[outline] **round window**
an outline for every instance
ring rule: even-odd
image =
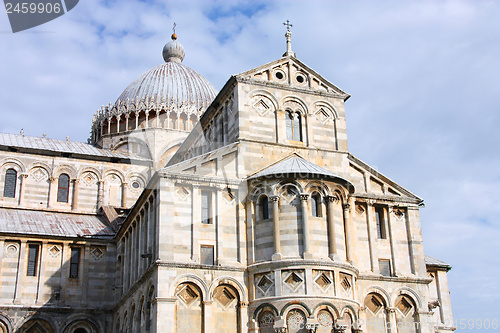
[[[305,82],[305,78],[301,75],[297,75],[296,79],[298,83],[303,83]]]
[[[140,186],[139,182],[135,181],[132,183],[132,187],[135,189],[138,189]]]
[[[277,72],[276,71],[275,76],[278,80],[282,80],[284,78],[284,74],[281,72]]]

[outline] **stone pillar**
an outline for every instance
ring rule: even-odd
[[[35,302],[37,305],[44,304],[49,300],[41,298],[39,296],[43,296],[45,284],[46,262],[47,262],[46,257],[48,254],[48,240],[43,240],[40,248],[39,259],[38,257],[39,263],[39,269],[37,283],[37,287],[36,300]]]
[[[303,258],[306,259],[312,259],[313,255],[310,250],[310,237],[308,213],[308,204],[307,206],[309,194],[300,194],[299,197],[300,197],[302,214],[303,230],[303,243],[304,249]]]
[[[394,308],[387,308],[386,310],[389,327],[389,333],[397,333],[397,328],[396,313],[396,309]]]
[[[78,210],[79,189],[79,179],[73,179],[73,189],[72,206],[72,210],[74,211]]]
[[[21,240],[20,247],[20,251],[17,269],[17,274],[13,304],[22,304],[22,288],[24,276],[26,275],[26,267],[27,253],[26,249],[27,247],[27,243],[25,240]]]
[[[241,329],[240,332],[243,333],[247,333],[248,331],[248,307],[248,303],[241,301],[240,300],[239,307],[239,320],[240,320],[239,324]]]
[[[57,190],[57,181],[58,179],[54,177],[49,177],[49,183],[50,181],[49,189],[49,193],[48,208],[53,208],[56,202]]]
[[[78,279],[81,279],[82,283],[82,296],[81,303],[82,307],[86,307],[88,303],[87,298],[89,291],[89,274],[90,252],[90,248],[89,244],[86,244],[81,248],[83,253],[80,254],[81,258],[80,265],[82,267],[82,271],[79,275]]]
[[[24,173],[22,173],[21,176],[20,186],[19,199],[19,205],[22,206],[24,205],[25,201],[25,190],[26,180],[29,175],[30,174]]]
[[[135,129],[137,129],[139,125],[138,123],[139,115],[136,111],[135,118]]]
[[[337,252],[336,235],[335,230],[334,209],[335,203],[339,198],[335,196],[326,196],[327,208],[327,219],[328,231],[329,251],[329,255],[332,260],[338,260],[340,259]]]
[[[125,131],[128,131],[129,123],[129,116],[127,113],[125,116]]]
[[[149,111],[145,111],[146,118],[145,123],[145,128],[149,128]]]
[[[109,118],[107,120],[108,122],[108,126],[107,131],[108,133],[106,134],[110,134],[111,132],[111,119]]]
[[[273,228],[274,244],[274,253],[272,257],[272,260],[280,260],[282,257],[281,253],[280,234],[279,211],[279,196],[270,196],[270,198],[273,203],[273,222],[274,230]]]
[[[256,219],[255,202],[250,199],[247,203],[247,237],[248,243],[247,247],[248,257],[248,264],[251,264],[255,262],[255,227]]]
[[[191,236],[192,252],[191,257],[192,261],[196,262],[200,262],[200,253],[199,236],[199,232],[201,221],[201,190],[198,185],[193,185],[192,190],[192,232]]]
[[[97,205],[98,209],[102,207],[103,207],[104,203],[104,180],[99,180],[98,183],[98,196]]]
[[[371,272],[378,273],[379,271],[378,262],[375,255],[376,251],[376,226],[373,225],[373,214],[372,216],[373,208],[372,201],[368,201],[366,207],[366,216],[368,236],[369,248],[371,268]]]
[[[216,225],[216,253],[217,257],[215,262],[220,266],[226,263],[225,262],[223,252],[224,234],[222,216],[222,192],[221,188],[216,187],[215,190],[215,213],[212,217]]]
[[[127,207],[127,203],[128,189],[128,183],[124,182],[122,184],[122,202],[121,204],[123,208]]]
[[[160,127],[159,123],[160,115],[160,110],[156,110],[156,120],[155,118],[156,123],[156,127],[158,128]]]
[[[343,207],[343,213],[345,229],[346,247],[346,257],[347,261],[352,263],[354,254],[353,247],[353,238],[351,221],[350,216],[350,210],[351,206],[348,202]]]
[[[387,222],[389,234],[390,243],[391,251],[392,274],[393,276],[397,276],[396,255],[396,244],[393,233],[393,228],[391,220],[391,212],[392,208],[390,205],[387,209]]]
[[[203,301],[203,311],[204,317],[203,315],[204,323],[204,329],[205,327],[204,333],[210,333],[213,331],[213,327],[212,322],[213,324],[212,315],[212,311],[213,301]]]

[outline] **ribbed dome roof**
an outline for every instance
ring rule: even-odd
[[[206,79],[195,71],[181,63],[184,57],[184,47],[172,35],[172,41],[166,44],[163,51],[163,55],[166,62],[156,67],[145,73],[135,80],[125,89],[116,102],[115,105],[127,103],[127,99],[130,101],[148,97],[166,101],[168,103],[172,102],[178,106],[189,104],[199,110],[207,108],[215,97],[217,92],[214,86]]]

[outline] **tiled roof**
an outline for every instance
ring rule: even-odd
[[[353,186],[349,181],[328,170],[306,160],[299,155],[295,153],[287,157],[256,173],[247,179],[251,179],[269,176],[292,175],[290,174],[301,176],[314,176],[327,177],[339,179]]]
[[[85,215],[43,211],[12,209],[10,208],[0,208],[0,233],[36,235],[47,236],[74,237],[109,238],[115,234],[110,225],[104,218],[94,215]]]
[[[447,270],[451,269],[451,265],[450,265],[447,263],[431,257],[426,255],[425,258],[425,262],[427,266],[434,266],[441,267],[449,269]]]
[[[131,158],[137,160],[148,160],[143,158],[135,156],[131,156],[121,153],[113,152],[109,150],[97,148],[89,144],[80,142],[60,140],[47,138],[43,138],[14,134],[0,133],[0,146],[23,148],[64,153],[67,153],[91,156],[106,157],[111,157],[129,159]]]

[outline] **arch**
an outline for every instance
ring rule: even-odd
[[[20,160],[13,158],[7,157],[9,158],[5,158],[0,161],[0,169],[9,168],[13,168],[17,171],[21,173],[25,173],[26,169],[24,163]]]
[[[340,313],[342,318],[346,313],[349,313],[352,317],[352,318],[355,322],[357,319],[357,317],[355,309],[350,305],[345,305],[342,309]]]
[[[304,310],[299,307],[294,307],[288,310],[285,317],[287,332],[292,333],[307,333],[306,326],[307,320],[307,316],[304,311]]]
[[[223,332],[240,332],[241,307],[240,306],[242,298],[241,297],[241,293],[233,284],[223,283],[232,281],[222,281],[214,288],[211,300],[213,300],[212,307],[212,318],[214,318],[217,323],[217,330]]]
[[[300,110],[301,115],[304,116],[308,113],[308,109],[307,104],[304,100],[297,96],[293,96],[290,95],[283,97],[280,102],[281,109],[286,110],[286,108],[289,108],[294,111],[298,111]]]
[[[249,192],[250,193],[249,198],[254,201],[257,202],[260,196],[263,195],[271,196],[276,194],[272,185],[265,180],[261,182],[257,182]]]
[[[175,297],[175,292],[179,284],[190,282],[198,286],[200,288],[202,295],[202,299],[207,301],[209,293],[209,290],[204,281],[199,277],[193,274],[186,273],[176,277],[172,282],[169,289],[169,294],[173,297]]]
[[[5,333],[9,333],[13,332],[13,327],[11,319],[6,315],[5,315],[2,313],[0,313],[0,332],[2,328],[3,329],[5,330]]]
[[[310,104],[310,110],[316,110],[312,112],[314,112],[318,110],[322,107],[334,118],[339,118],[338,112],[337,111],[335,107],[329,102],[325,100],[319,100]]]
[[[33,330],[39,329],[39,331],[49,333],[54,333],[58,331],[58,327],[56,322],[51,318],[39,314],[33,315],[35,316],[30,316],[20,323],[18,333],[23,333],[38,332]]]
[[[312,312],[310,309],[306,304],[302,302],[297,302],[299,303],[293,303],[295,304],[288,303],[282,308],[280,312],[280,316],[285,316],[290,310],[295,309],[301,309],[309,316],[313,315],[312,314]]]
[[[76,178],[77,174],[77,172],[75,168],[69,165],[62,165],[55,167],[53,171],[52,176],[56,178],[65,173],[72,179]]]
[[[63,322],[61,333],[77,333],[77,329],[84,329],[86,330],[81,332],[91,333],[98,333],[103,332],[101,325],[98,324],[97,320],[89,315],[85,315],[75,314],[76,315],[71,315]]]
[[[228,276],[222,276],[215,279],[210,286],[209,290],[210,300],[213,300],[213,295],[214,291],[218,286],[223,285],[229,285],[235,288],[236,290],[239,294],[240,300],[244,302],[248,302],[246,293],[245,288],[241,283],[232,277]]]
[[[44,169],[48,176],[49,178],[52,174],[52,169],[48,164],[41,162],[35,162],[31,163],[28,169],[30,173],[34,168],[40,168]]]
[[[123,183],[125,179],[125,178],[122,172],[116,169],[109,169],[105,171],[103,175],[103,179],[104,179],[108,176],[113,174],[119,178],[121,183]]]
[[[419,312],[418,312],[416,304],[412,297],[404,294],[400,294],[395,300],[395,310],[396,325],[398,333],[415,333],[419,332],[420,328]]]
[[[318,192],[324,197],[328,196],[331,193],[329,188],[324,182],[320,182],[316,180],[312,180],[314,181],[309,181],[304,187],[304,193],[312,194],[314,191]]]
[[[341,316],[339,311],[338,310],[335,306],[335,305],[329,302],[319,302],[315,307],[312,312],[315,315],[313,316],[317,316],[318,312],[322,309],[327,309],[337,318]]]
[[[87,172],[91,172],[95,174],[98,178],[98,180],[100,180],[102,179],[102,175],[100,171],[95,168],[91,167],[86,167],[81,169],[79,169],[77,174],[77,178],[81,178],[82,175]]]
[[[389,300],[391,300],[391,298],[389,294],[386,290],[381,287],[373,285],[368,287],[365,290],[365,296],[364,300],[370,293],[374,293],[380,295],[383,299],[384,300],[387,307],[391,307],[393,303]]]
[[[281,197],[283,193],[287,188],[289,186],[290,186],[294,187],[297,192],[297,194],[303,193],[305,192],[303,186],[298,182],[294,180],[287,179],[282,181],[277,184],[277,189],[276,191]]]
[[[399,296],[404,295],[405,295],[411,298],[416,306],[418,307],[418,311],[422,309],[422,303],[421,299],[416,291],[409,287],[404,286],[395,290],[391,299],[392,300],[392,304],[396,304],[396,300]]]
[[[249,96],[248,100],[252,100],[254,98],[258,96],[262,96],[268,98],[271,102],[273,104],[273,108],[274,108],[273,112],[279,108],[279,103],[277,99],[274,95],[267,91],[262,89],[257,89],[252,91],[247,95]]]
[[[262,303],[254,310],[252,318],[255,319],[256,319],[260,311],[264,310],[266,308],[270,309],[276,315],[274,316],[278,316],[279,314],[279,312],[275,306],[270,303]]]
[[[144,186],[147,184],[147,178],[144,174],[136,172],[128,172],[125,176],[126,182],[129,182],[133,180],[134,179],[139,179],[142,183],[143,187]]]

